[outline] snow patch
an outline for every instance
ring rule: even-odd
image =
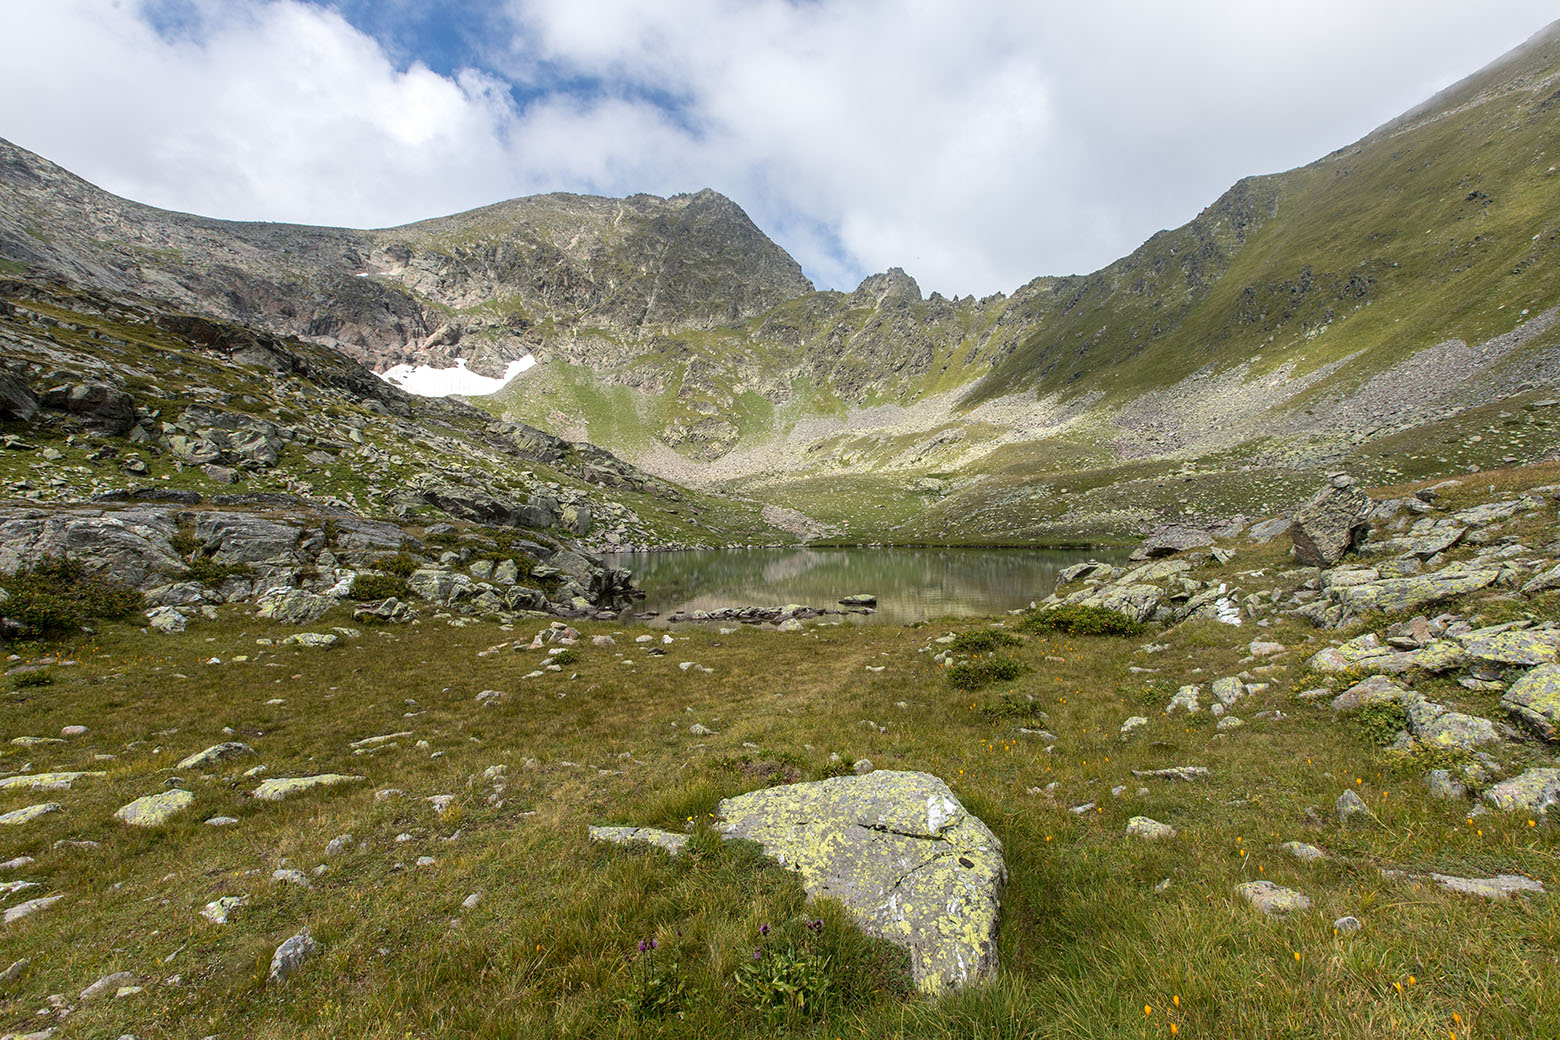
[[[381,379],[415,395],[428,397],[463,396],[480,396],[495,393],[517,376],[537,364],[534,356],[527,354],[523,358],[509,363],[503,376],[498,378],[486,377],[468,370],[464,359],[456,359],[453,368],[438,368],[428,365],[397,365],[379,374]]]

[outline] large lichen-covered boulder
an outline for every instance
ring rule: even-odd
[[[1372,500],[1345,474],[1333,474],[1327,486],[1298,511],[1289,530],[1297,560],[1304,565],[1322,567],[1334,566],[1348,553],[1358,549],[1368,532]]]
[[[254,755],[255,751],[248,745],[241,742],[230,741],[216,744],[188,756],[177,763],[176,768],[181,770],[192,769],[205,769],[218,763],[241,757]]]
[[[169,510],[145,507],[112,511],[95,508],[39,508],[0,509],[0,573],[12,573],[45,557],[67,557],[82,564],[88,572],[120,584],[141,588],[185,566],[171,548],[170,539],[179,532]]]
[[[1000,842],[981,821],[966,811],[941,779],[923,772],[878,771],[859,777],[844,777],[761,790],[721,801],[717,814],[724,837],[754,840],[780,864],[798,872],[809,895],[839,899],[865,931],[909,949],[914,983],[927,994],[960,987],[993,976],[997,963],[996,933],[1005,868]]]
[[[1560,740],[1560,665],[1548,664],[1533,669],[1514,683],[1502,697],[1502,707],[1549,742]]]
[[[194,803],[196,797],[190,792],[179,788],[139,798],[125,805],[114,813],[114,818],[130,826],[147,827],[157,827],[165,824]]]
[[[1457,564],[1432,573],[1385,580],[1379,582],[1330,590],[1330,594],[1350,612],[1356,614],[1368,611],[1401,612],[1415,609],[1441,599],[1483,589],[1495,583],[1500,577],[1500,568]]]
[[[1098,593],[1082,600],[1082,605],[1099,607],[1120,613],[1137,622],[1145,622],[1151,619],[1165,594],[1163,589],[1155,585],[1143,583],[1108,585]]]

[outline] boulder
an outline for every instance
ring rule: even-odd
[[[363,780],[362,776],[335,774],[321,774],[312,776],[293,778],[274,778],[263,781],[251,794],[256,800],[279,801],[316,788],[332,786]]]
[[[246,744],[239,742],[222,742],[190,755],[178,762],[176,768],[180,770],[203,769],[215,764],[237,758],[254,755],[254,750]]]
[[[174,789],[136,799],[122,807],[113,814],[115,819],[130,826],[143,827],[155,827],[164,825],[175,816],[187,809],[194,803],[195,797],[191,792],[180,789]]]
[[[1336,564],[1347,554],[1358,549],[1369,529],[1369,516],[1372,505],[1371,499],[1355,486],[1353,479],[1344,474],[1334,474],[1327,486],[1298,511],[1289,529],[1297,561],[1307,566],[1330,567]]]
[[[187,622],[185,617],[175,606],[162,606],[146,612],[146,617],[150,628],[157,632],[165,634],[175,634],[185,631]]]
[[[308,960],[320,952],[320,944],[312,938],[306,927],[280,944],[274,952],[269,971],[269,980],[273,982],[284,981],[293,974]]]
[[[1134,816],[1129,820],[1126,830],[1127,835],[1151,840],[1176,837],[1176,832],[1173,826],[1159,822],[1144,816]]]
[[[1236,885],[1236,892],[1256,909],[1267,915],[1276,915],[1309,909],[1312,904],[1310,899],[1299,891],[1281,886],[1266,880],[1257,880]]]
[[[1560,664],[1546,664],[1533,669],[1516,681],[1503,695],[1501,703],[1504,708],[1546,741],[1560,741]]]
[[[23,807],[0,815],[0,826],[10,826],[28,823],[47,815],[62,811],[63,806],[55,801]]]
[[[82,418],[92,431],[109,436],[122,436],[130,430],[136,420],[134,400],[128,393],[103,384],[79,384],[74,386],[53,388],[44,395],[42,402],[44,408],[64,411],[68,414]]]
[[[1386,675],[1375,675],[1359,682],[1332,699],[1331,706],[1336,711],[1349,711],[1377,704],[1398,703],[1408,689]]]
[[[1500,665],[1534,666],[1554,663],[1557,659],[1557,651],[1560,647],[1560,629],[1511,629],[1497,627],[1476,630],[1458,638],[1469,655],[1477,661]]]
[[[1183,526],[1172,526],[1148,536],[1139,548],[1130,555],[1132,560],[1150,560],[1172,555],[1189,549],[1212,545],[1214,541],[1213,535],[1204,530]]]
[[[100,509],[0,509],[0,573],[12,573],[46,556],[68,557],[81,563],[91,573],[114,583],[144,588],[183,568],[183,561],[171,550],[170,539],[179,532],[169,510],[144,506],[111,512]]]
[[[678,855],[690,840],[689,835],[649,828],[626,826],[589,826],[588,831],[589,841],[630,846],[645,846],[659,848],[671,855]]]
[[[196,516],[195,538],[215,559],[227,563],[264,564],[290,566],[301,562],[297,554],[297,548],[304,534],[301,524],[283,522],[252,514],[239,512],[203,512]]]
[[[1537,767],[1528,769],[1516,777],[1490,786],[1484,793],[1484,799],[1498,809],[1508,812],[1522,810],[1541,814],[1560,803],[1560,768]]]
[[[1000,842],[981,821],[969,814],[940,779],[925,773],[878,770],[869,774],[765,789],[721,801],[717,826],[726,838],[753,839],[781,865],[798,872],[809,895],[839,899],[867,933],[909,949],[914,983],[925,993],[935,993],[991,978],[997,965],[996,929],[1006,871]]]
[[[273,589],[266,592],[260,600],[256,613],[258,617],[274,620],[284,624],[299,625],[311,623],[325,614],[336,602],[331,597],[299,589]]]
[[[1458,712],[1449,711],[1438,715],[1426,724],[1412,726],[1413,735],[1423,743],[1434,746],[1469,750],[1486,743],[1499,743],[1502,739],[1490,720]]]

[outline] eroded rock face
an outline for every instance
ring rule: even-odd
[[[909,949],[915,984],[927,994],[964,986],[993,976],[997,965],[996,933],[1005,868],[1000,842],[980,820],[968,813],[939,778],[922,772],[875,771],[871,774],[765,789],[722,801],[717,812],[724,837],[754,840],[780,864],[800,873],[809,895],[836,898],[849,908],[865,931]]]

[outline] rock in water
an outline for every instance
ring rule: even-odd
[[[982,822],[967,812],[940,778],[921,772],[877,771],[862,777],[842,777],[757,791],[721,801],[717,814],[724,837],[754,840],[780,864],[800,873],[809,895],[840,899],[866,932],[909,949],[914,982],[923,992],[935,993],[992,977],[997,965],[996,931],[1005,866],[1000,842]]]
[[[1327,487],[1299,510],[1289,530],[1293,543],[1297,561],[1308,566],[1331,567],[1360,545],[1369,529],[1369,515],[1372,505],[1371,499],[1356,487],[1352,478],[1344,474],[1334,474]]]

